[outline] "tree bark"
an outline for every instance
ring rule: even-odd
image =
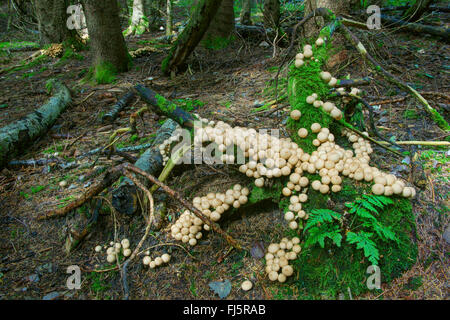
[[[130,25],[127,29],[125,33],[125,37],[126,36],[137,34],[139,35],[144,33],[148,27],[149,23],[147,18],[145,15],[144,4],[143,0],[133,0],[132,16]]]
[[[167,0],[166,11],[167,16],[166,19],[166,36],[168,36],[172,35],[172,0]]]
[[[219,46],[223,40],[228,40],[234,31],[234,20],[235,20],[233,4],[235,2],[232,0],[222,0],[221,4],[218,9],[211,22],[207,31],[204,36],[203,40],[212,42],[213,47],[217,47],[216,46],[216,41],[219,40],[219,43],[217,43]]]
[[[176,73],[185,69],[185,61],[189,56],[201,40],[209,26],[214,16],[217,12],[222,0],[200,0],[194,11],[194,12],[188,24],[179,36],[177,40],[171,49],[168,55],[164,60],[162,64],[162,70],[166,75],[172,72]]]
[[[64,111],[71,101],[70,93],[67,87],[58,81],[51,80],[47,83],[51,84],[52,89],[56,90],[54,96],[50,99],[41,107],[32,113],[28,114],[25,118],[12,123],[0,129],[0,168],[6,165],[7,161],[13,157],[19,154],[34,141],[48,131],[60,114]]]
[[[344,13],[348,13],[350,6],[350,1],[346,0],[307,0],[305,7],[305,16],[306,16],[316,9],[319,8],[323,8],[330,9],[335,15],[339,15]],[[309,38],[314,35],[323,27],[324,21],[322,17],[316,17],[308,21],[305,25],[305,36]]]
[[[33,0],[33,4],[35,8],[36,16],[38,20],[39,35],[40,45],[46,45],[54,43],[61,43],[70,38],[75,36],[75,31],[68,28],[67,23],[68,16],[67,11],[69,4],[69,0]]]
[[[264,0],[263,19],[265,28],[269,28],[276,29],[278,28],[280,19],[280,1],[278,0]]]
[[[82,0],[88,28],[92,51],[94,56],[94,67],[107,63],[111,65],[119,72],[127,71],[129,59],[125,41],[121,30],[118,5],[116,0],[104,0],[100,1],[94,0]]]
[[[242,8],[240,14],[240,24],[245,25],[252,25],[251,16],[252,0],[242,0]]]

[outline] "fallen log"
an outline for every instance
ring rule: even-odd
[[[63,84],[56,80],[49,80],[46,86],[55,90],[55,94],[41,107],[28,115],[24,118],[8,125],[0,129],[0,168],[3,168],[11,157],[16,156],[22,152],[34,141],[48,131],[58,117],[67,107],[71,101],[69,89]]]
[[[139,84],[135,86],[135,88],[143,100],[151,107],[154,112],[158,114],[169,118],[173,120],[179,124],[183,127],[191,129],[194,127],[194,122],[196,119],[190,114],[155,92]]]
[[[117,117],[120,112],[132,101],[135,95],[133,91],[130,91],[124,95],[113,107],[111,107],[110,111],[104,115],[101,119],[102,124],[103,123],[110,123],[114,121]]]
[[[136,160],[135,166],[152,175],[157,175],[163,168],[163,159],[158,147],[167,139],[171,137],[177,126],[176,122],[170,119],[168,119],[157,132],[156,137],[151,147],[145,151],[137,161]],[[118,187],[112,191],[112,205],[118,212],[130,215],[138,211],[139,205],[137,194],[138,190],[133,182],[129,178],[124,178]],[[143,184],[147,187],[148,187],[148,184]]]

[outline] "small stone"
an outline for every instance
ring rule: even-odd
[[[266,41],[262,41],[259,45],[261,47],[262,47],[266,48],[270,46]]]
[[[60,187],[65,188],[67,185],[68,184],[67,181],[63,180],[64,181],[60,181],[59,184]]]

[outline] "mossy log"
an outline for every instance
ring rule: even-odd
[[[24,118],[8,125],[0,129],[0,168],[6,165],[8,160],[21,153],[34,141],[48,131],[58,117],[67,107],[71,101],[71,96],[68,88],[63,84],[56,80],[49,80],[46,87],[50,87],[56,92],[45,104],[35,111],[29,114]]]
[[[316,298],[336,299],[338,295],[350,291],[355,295],[368,291],[365,279],[369,276],[367,269],[371,264],[362,251],[346,240],[347,232],[354,232],[357,226],[344,224],[340,228],[343,239],[339,246],[326,242],[324,248],[316,244],[310,246],[306,245],[293,264],[299,271],[298,278],[291,283],[307,299]],[[330,15],[328,20],[330,24],[320,31],[320,36],[327,41],[322,47],[312,44],[315,59],[298,68],[293,63],[289,66],[288,81],[288,91],[291,110],[301,110],[301,116],[299,120],[288,119],[287,126],[292,139],[306,152],[311,153],[317,149],[311,142],[318,136],[310,132],[306,138],[299,138],[297,131],[301,128],[310,128],[312,123],[318,123],[323,127],[329,128],[336,138],[337,143],[347,148],[351,145],[341,137],[341,126],[325,112],[306,102],[306,97],[316,93],[321,101],[331,100],[330,86],[322,81],[319,73],[325,69],[326,62],[332,49],[331,37],[334,31],[341,25],[341,21],[335,19]],[[404,273],[415,263],[417,255],[417,245],[414,241],[415,231],[415,222],[410,199],[392,196],[393,203],[378,212],[376,220],[382,225],[388,226],[399,239],[398,243],[384,241],[374,235],[374,241],[381,255],[378,265],[381,271],[382,283],[388,282]],[[308,200],[302,208],[309,213],[316,208],[329,209],[344,214],[348,209],[344,204],[352,202],[372,193],[370,183],[362,181],[358,182],[345,177],[340,193],[323,194],[308,187],[307,192]],[[280,194],[283,184],[260,189],[261,194],[269,193]],[[284,212],[288,211],[289,199],[283,197],[279,199],[274,198]],[[320,175],[305,173],[303,174],[311,181],[320,180]],[[300,235],[305,242],[312,236],[309,231],[300,231]],[[284,236],[298,236],[298,231],[288,230]],[[344,105],[336,102],[337,106],[344,109]]]
[[[195,119],[192,115],[182,109],[178,107],[173,103],[166,99],[161,95],[139,84],[134,87],[144,101],[151,107],[154,112],[160,115],[170,118],[179,124],[183,127],[188,128],[193,128]]]
[[[136,162],[135,166],[152,175],[157,175],[163,168],[163,159],[158,147],[167,139],[171,137],[177,126],[176,122],[170,119],[168,119],[157,132],[155,140],[153,142],[152,147],[146,150]],[[139,205],[137,194],[138,190],[132,181],[124,177],[120,184],[112,193],[112,205],[118,212],[130,215],[138,211]],[[148,187],[149,182],[146,180],[142,180],[145,181],[145,186]]]

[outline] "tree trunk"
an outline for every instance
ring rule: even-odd
[[[25,118],[12,123],[0,129],[0,169],[5,165],[10,158],[17,155],[21,152],[38,138],[48,131],[58,117],[67,107],[71,100],[70,93],[66,86],[57,81],[52,80],[47,83],[56,91],[53,97],[49,100],[40,108],[26,116]]]
[[[172,35],[172,0],[167,0],[166,11],[167,16],[166,19],[166,36],[168,36]]]
[[[184,69],[186,60],[198,44],[202,38],[209,26],[220,5],[222,0],[200,0],[194,11],[194,12],[188,24],[179,36],[177,40],[171,49],[168,55],[164,60],[162,64],[162,70],[165,74],[169,74],[172,72],[178,72]]]
[[[335,15],[339,15],[344,13],[348,13],[350,6],[350,1],[346,0],[307,0],[305,7],[305,16],[309,14],[314,10],[318,8],[326,8],[331,10]],[[319,30],[323,27],[324,21],[322,17],[317,17],[312,19],[305,24],[305,36],[309,38],[316,34]]]
[[[263,19],[265,28],[269,28],[276,29],[278,28],[280,19],[280,1],[278,0],[264,0]]]
[[[135,34],[139,35],[144,33],[148,27],[149,25],[147,17],[146,18],[144,8],[144,4],[143,0],[133,0],[132,16],[130,25],[127,29],[125,33],[125,36],[133,35]]]
[[[234,15],[233,0],[222,0],[221,4],[217,12],[211,22],[207,31],[204,36],[203,40],[204,40],[206,45],[215,48],[221,48],[227,45],[230,37],[234,31]]]
[[[119,12],[118,5],[116,0],[104,0],[100,1],[94,0],[82,0],[88,28],[91,46],[94,57],[94,67],[107,64],[112,66],[118,72],[127,71],[129,59],[127,49],[120,25]]]
[[[242,8],[240,14],[240,24],[245,25],[252,25],[251,16],[252,0],[242,0]]]
[[[39,36],[41,45],[46,45],[54,43],[61,43],[75,35],[75,31],[70,30],[67,25],[67,21],[69,17],[67,13],[67,9],[69,5],[69,0],[33,0],[33,4],[35,8],[36,16],[38,20]]]

